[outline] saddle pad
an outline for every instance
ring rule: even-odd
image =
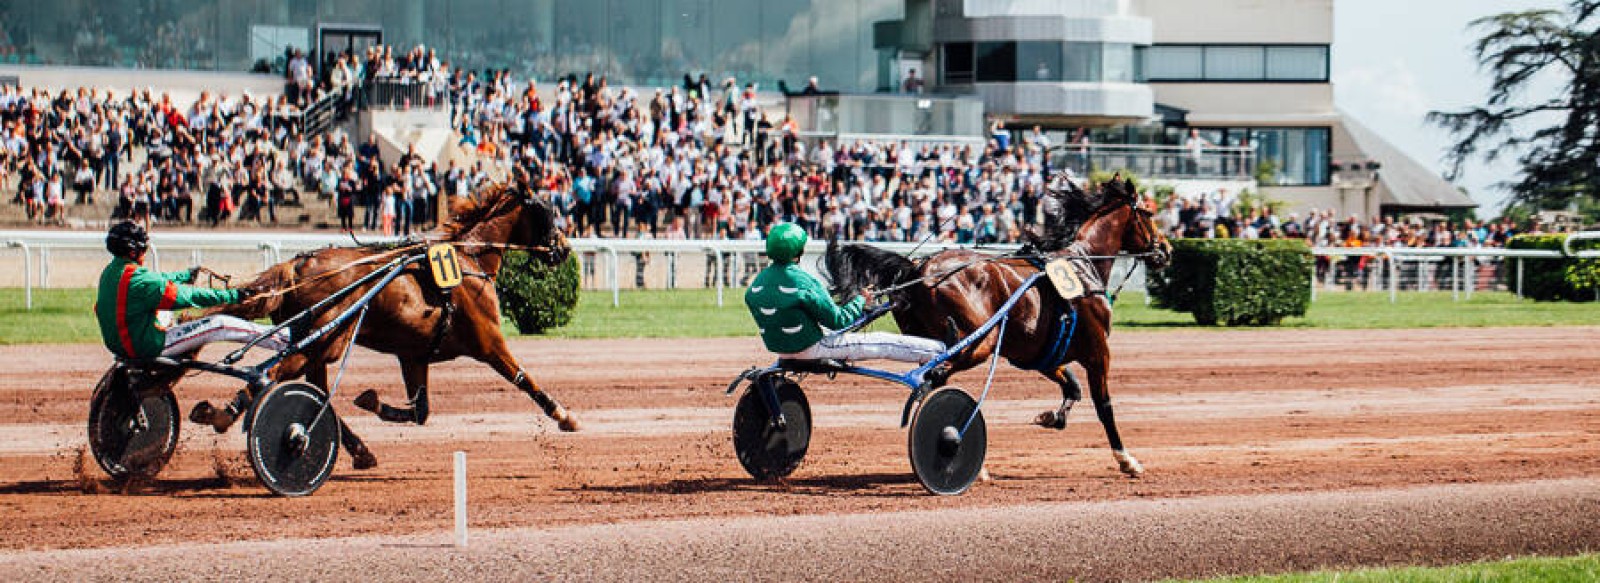
[[[1091,287],[1081,273],[1076,261],[1069,257],[1060,257],[1048,263],[1045,268],[1045,272],[1059,294],[1064,300],[1072,300],[1087,295]]]

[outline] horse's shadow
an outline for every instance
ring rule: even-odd
[[[125,496],[248,499],[277,497],[265,488],[256,478],[207,476],[198,478],[160,479],[126,482],[107,478],[24,481],[0,484],[0,495],[102,495]],[[327,483],[396,483],[410,481],[405,477],[372,475],[335,475],[328,478]]]
[[[917,483],[913,476],[903,473],[874,473],[789,478],[762,482],[747,477],[735,478],[696,478],[604,486],[590,485],[561,488],[567,492],[602,492],[618,494],[676,495],[692,495],[712,493],[761,492],[826,497],[844,494],[893,498],[917,497],[925,495],[920,487],[906,488]]]

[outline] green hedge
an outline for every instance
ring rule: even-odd
[[[1557,259],[1526,259],[1523,278],[1523,296],[1542,301],[1595,301],[1595,289],[1600,286],[1600,260],[1588,259],[1561,258]],[[1520,235],[1513,238],[1506,246],[1511,249],[1533,249],[1562,251],[1566,235]],[[1574,250],[1580,250],[1600,248],[1600,241],[1587,240],[1574,242]]]
[[[570,321],[579,296],[580,266],[576,254],[572,255],[562,264],[552,267],[522,251],[509,251],[505,256],[496,284],[504,316],[512,321],[522,334],[536,334],[566,325]]]
[[[1149,283],[1152,300],[1156,307],[1192,313],[1198,323],[1205,325],[1254,326],[1278,324],[1284,317],[1304,315],[1310,304],[1310,285],[1314,264],[1310,249],[1302,240],[1179,239],[1173,241],[1172,265],[1151,275]]]

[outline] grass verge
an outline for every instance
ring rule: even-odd
[[[1600,325],[1600,307],[1595,304],[1536,302],[1518,299],[1507,293],[1482,293],[1456,303],[1448,292],[1402,293],[1393,305],[1383,293],[1345,293],[1323,294],[1305,317],[1285,320],[1284,328],[1376,329],[1448,327]],[[619,307],[612,307],[610,292],[584,292],[571,324],[547,335],[554,338],[684,338],[754,336],[754,327],[742,304],[742,288],[724,290],[724,307],[716,306],[714,290],[658,290],[621,292]],[[100,341],[91,310],[95,295],[91,289],[35,289],[33,311],[25,310],[23,289],[0,289],[0,344],[91,343]],[[1142,295],[1129,293],[1119,299],[1115,312],[1116,326],[1143,330],[1210,329],[1196,325],[1188,314],[1149,308]],[[885,320],[873,329],[893,330],[893,323]],[[508,335],[517,335],[509,324],[504,327]]]
[[[1483,562],[1437,568],[1411,567],[1407,568],[1373,569],[1340,572],[1322,571],[1307,573],[1213,579],[1208,581],[1214,583],[1311,583],[1315,582],[1362,583],[1441,583],[1470,582],[1474,583],[1511,582],[1551,583],[1600,580],[1600,555],[1589,554],[1573,557],[1547,558],[1525,558],[1501,561]]]

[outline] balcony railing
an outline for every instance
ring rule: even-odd
[[[1255,174],[1257,155],[1253,148],[1210,146],[1195,150],[1180,146],[1144,145],[1113,145],[1090,144],[1059,146],[1051,150],[1051,163],[1054,168],[1070,168],[1081,176],[1091,171],[1127,169],[1142,177],[1153,178],[1209,180],[1252,180]]]

